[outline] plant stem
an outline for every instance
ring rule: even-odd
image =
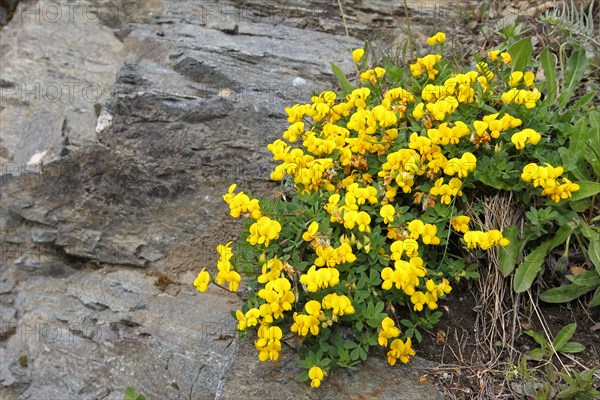
[[[409,44],[409,53],[411,61],[414,57],[413,56],[413,41],[411,31],[410,19],[408,9],[407,2],[408,1],[404,0],[404,6],[407,24],[407,29]]]
[[[341,0],[338,0],[338,3],[340,11],[342,17],[342,21],[344,26],[345,32],[348,42],[348,47],[351,54],[351,59],[352,57],[352,47],[351,43],[347,24],[344,11],[343,10],[342,4]],[[357,63],[354,63],[355,68],[357,73],[357,78],[359,75],[359,71]]]

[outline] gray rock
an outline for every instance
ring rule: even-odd
[[[114,72],[122,63],[122,44],[111,31],[91,16],[90,7],[82,2],[55,2],[43,0],[36,2],[23,2],[18,6],[13,19],[2,31],[2,55],[0,63],[1,76],[0,93],[2,140],[0,151],[0,162],[13,164],[22,173],[28,166],[51,161],[60,158],[67,143],[78,147],[96,142],[94,129],[97,117],[93,107],[110,88],[114,79]]]
[[[227,372],[216,399],[239,400],[252,398],[284,400],[341,399],[347,400],[372,399],[392,400],[396,399],[409,400],[442,400],[443,398],[437,389],[429,383],[419,381],[419,372],[413,367],[431,368],[431,363],[413,356],[410,365],[389,366],[384,355],[372,355],[355,371],[337,369],[329,372],[318,389],[311,388],[309,383],[298,382],[297,377],[303,370],[297,363],[298,356],[286,346],[282,346],[279,360],[272,362],[259,362],[252,338],[249,337],[241,343],[234,362]]]
[[[39,243],[51,243],[55,241],[57,236],[55,230],[46,228],[44,227],[36,226],[31,229],[31,237],[34,242]]]
[[[97,1],[89,22],[27,24],[18,14],[2,32],[1,92],[7,95],[0,118],[3,129],[0,189],[0,240],[3,247],[0,263],[0,317],[16,322],[15,331],[0,342],[0,398],[121,399],[125,388],[131,385],[151,399],[214,399],[220,390],[223,399],[240,387],[233,378],[250,380],[249,370],[270,378],[249,389],[277,398],[294,369],[292,356],[282,375],[255,360],[255,355],[233,341],[235,323],[229,312],[239,306],[238,297],[214,287],[200,296],[190,285],[202,266],[213,270],[218,256],[214,247],[238,237],[241,221],[230,219],[222,197],[231,183],[258,197],[270,194],[279,185],[268,180],[272,164],[266,145],[281,135],[287,125],[284,107],[309,100],[311,94],[336,86],[329,64],[331,60],[350,73],[354,67],[335,7],[315,11],[301,2],[212,2],[151,0]],[[24,80],[28,82],[97,82],[105,93],[98,102],[68,102],[42,103],[10,94]],[[368,388],[389,381],[403,388],[400,378],[406,374],[409,386],[423,387],[422,399],[433,390],[416,382],[409,367],[390,368],[376,360],[352,378],[335,371],[320,392],[311,392],[305,384],[289,383],[300,395],[314,396],[327,390],[326,385]],[[367,28],[356,15],[374,10],[356,2],[348,10],[350,27],[361,33]],[[352,48],[362,45],[361,39],[349,38]],[[73,10],[80,13],[85,4],[78,3]]]

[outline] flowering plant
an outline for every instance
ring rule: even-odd
[[[421,329],[430,329],[443,316],[437,307],[461,278],[478,278],[476,258],[480,252],[511,245],[518,237],[507,238],[502,227],[487,230],[475,223],[479,207],[464,207],[482,194],[510,191],[520,194],[524,200],[562,204],[581,188],[551,154],[558,134],[537,113],[543,95],[536,85],[534,73],[526,68],[530,56],[514,46],[492,50],[472,68],[458,69],[442,57],[445,35],[439,32],[427,41],[438,51],[419,58],[407,68],[394,65],[368,68],[364,49],[356,49],[352,56],[360,70],[360,87],[355,87],[334,67],[342,91],[325,91],[312,97],[309,103],[286,108],[289,126],[281,138],[267,146],[278,163],[270,177],[276,181],[292,180],[294,189],[279,200],[253,199],[233,184],[223,197],[233,218],[244,217],[247,223],[234,254],[232,242],[216,247],[220,255],[216,277],[203,268],[194,284],[202,292],[213,282],[237,291],[242,273],[253,277],[244,305],[234,313],[241,335],[252,329],[258,334],[255,343],[259,361],[278,360],[282,342],[296,343],[307,371],[299,377],[317,388],[332,367],[355,367],[375,347],[385,347],[389,364],[407,363],[415,353],[412,340],[421,341]]]

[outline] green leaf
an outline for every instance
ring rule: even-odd
[[[565,242],[568,237],[572,233],[573,229],[570,225],[562,225],[553,238],[543,243],[531,252],[519,266],[515,273],[513,284],[513,288],[517,293],[521,293],[529,289],[535,278],[541,269],[546,256],[550,250]]]
[[[573,210],[577,212],[583,212],[589,209],[591,205],[591,200],[589,199],[579,199],[581,200],[570,201],[569,203],[569,207]]]
[[[300,382],[305,382],[309,380],[308,371],[304,371],[298,375],[297,378]]]
[[[524,71],[526,68],[531,58],[532,50],[532,44],[531,37],[527,37],[517,42],[510,47],[507,50],[511,57],[512,61],[512,71]]]
[[[136,395],[133,387],[128,387],[125,392],[124,395],[124,400],[145,400],[145,397],[142,395]]]
[[[478,179],[484,184],[493,188],[501,190],[511,190],[514,186],[514,182],[501,179],[501,178],[496,175],[492,176],[487,172],[478,176]]]
[[[539,361],[543,359],[545,354],[545,353],[542,349],[538,348],[534,349],[530,352],[530,357],[535,360]]]
[[[562,347],[570,340],[577,328],[577,323],[572,323],[563,327],[557,334],[553,343],[554,349],[557,351],[561,351]]]
[[[518,239],[518,229],[514,226],[507,226],[503,232],[503,236],[510,240],[509,246],[501,247],[499,251],[499,265],[500,271],[504,277],[506,277],[513,272],[517,262],[517,258],[519,254],[520,250],[520,245]]]
[[[547,97],[549,104],[553,104],[558,96],[557,89],[557,81],[556,56],[547,49],[549,48],[545,48],[540,54],[540,62],[543,69],[546,80],[547,90]]]
[[[564,80],[559,98],[559,103],[560,107],[564,106],[568,103],[587,69],[589,65],[589,62],[585,54],[585,49],[581,48],[573,53],[567,62]]]
[[[517,293],[521,293],[529,289],[535,278],[541,269],[545,258],[550,248],[550,242],[545,242],[530,253],[521,264],[520,264],[515,273],[513,285],[514,291]]]
[[[135,392],[133,387],[128,387],[125,392],[124,395],[124,400],[136,400],[136,397]]]
[[[589,308],[596,307],[600,305],[600,288],[597,288],[593,295],[593,296],[589,304],[588,305]]]
[[[585,346],[583,344],[576,342],[569,342],[562,346],[561,350],[556,349],[559,351],[565,353],[575,353],[580,352],[585,350]]]
[[[531,330],[525,330],[524,333],[533,338],[536,342],[537,343],[543,347],[545,347],[547,343],[545,337],[541,334],[535,331]]]
[[[567,275],[567,279],[574,284],[581,286],[591,287],[593,288],[600,287],[600,275],[594,270],[592,271],[587,271],[582,273],[578,275]]]
[[[575,227],[569,224],[564,224],[566,225],[562,225],[551,240],[549,240],[550,246],[549,251],[560,245],[564,243],[572,233]]]
[[[540,294],[539,298],[543,301],[547,303],[564,303],[569,302],[594,289],[593,287],[580,286],[575,284],[571,284],[549,289]]]
[[[337,79],[344,94],[348,94],[352,92],[354,89],[354,87],[346,77],[342,70],[335,64],[331,63],[332,72],[333,72]]]
[[[600,183],[591,181],[579,181],[575,182],[580,186],[580,189],[572,194],[571,201],[575,201],[596,195],[600,192]]]
[[[596,271],[599,276],[600,274],[600,236],[595,236],[590,239],[590,244],[588,250],[588,255],[590,260],[594,266]]]
[[[585,95],[584,95],[575,103],[574,108],[575,110],[579,110],[583,108],[589,104],[594,98],[597,94],[596,92],[591,92]]]

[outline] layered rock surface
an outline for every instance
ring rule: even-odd
[[[34,8],[18,8],[13,20],[1,31],[2,85],[0,158],[2,162],[0,233],[2,252],[0,276],[0,397],[39,399],[121,399],[126,386],[133,386],[150,399],[244,399],[261,393],[262,398],[362,398],[387,381],[416,390],[412,398],[438,398],[436,390],[426,384],[419,384],[415,370],[386,368],[375,359],[355,376],[340,372],[318,392],[292,382],[296,372],[291,354],[285,366],[258,364],[250,342],[240,346],[234,338],[235,323],[228,312],[239,304],[238,296],[213,288],[200,296],[190,285],[201,266],[214,267],[216,260],[215,245],[235,239],[240,225],[230,219],[220,197],[233,182],[256,195],[270,195],[278,186],[267,178],[272,165],[265,146],[281,135],[287,124],[284,108],[336,84],[328,62],[332,61],[352,73],[348,45],[359,46],[363,41],[344,37],[337,8],[298,1],[272,2],[251,1],[216,2],[154,1],[76,2],[72,22],[65,13],[57,22],[35,22]],[[58,101],[15,94],[19,84],[34,88],[36,83],[56,83],[65,90],[76,82],[93,82],[104,95],[93,101],[63,98]],[[401,11],[383,10],[383,2],[362,2],[348,9],[350,28],[355,32],[368,32],[368,24],[401,16]],[[247,381],[252,370],[261,378],[241,391],[240,382]],[[49,12],[51,2],[26,2]],[[393,398],[393,392],[385,391],[382,398]]]

